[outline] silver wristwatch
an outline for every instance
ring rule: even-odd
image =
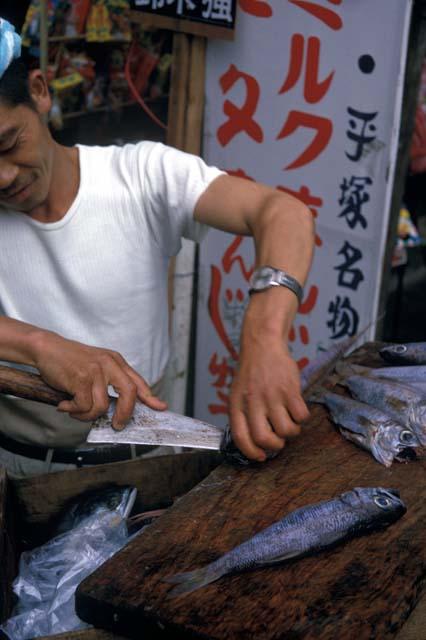
[[[283,286],[289,289],[295,294],[298,299],[299,303],[301,303],[303,298],[303,289],[297,280],[283,271],[269,266],[263,266],[254,270],[249,282],[249,294],[250,294],[264,290],[274,286]]]

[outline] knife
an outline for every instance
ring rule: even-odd
[[[87,439],[87,443],[121,443],[176,446],[219,451],[227,457],[243,464],[249,462],[233,444],[229,428],[223,428],[169,411],[155,411],[137,400],[132,417],[123,430],[117,431],[112,428],[112,421],[116,400],[112,397],[107,414],[93,421]],[[73,398],[70,394],[56,389],[45,383],[39,375],[9,366],[0,365],[0,393],[6,394],[55,406],[61,402]]]
[[[107,414],[94,420],[86,441],[91,444],[124,443],[135,444],[176,446],[221,451],[229,461],[244,465],[251,463],[237,448],[233,441],[229,426],[222,428],[205,422],[168,411],[156,411],[140,402],[136,402],[133,416],[122,431],[112,429],[112,419],[116,400],[112,397]],[[39,375],[11,367],[0,365],[0,393],[7,394],[56,406],[62,401],[72,399],[71,395],[53,388],[46,384]],[[311,389],[331,372],[335,365],[355,343],[376,321],[370,323],[356,335],[352,336],[321,354],[302,372],[301,383],[303,394],[308,400]],[[268,452],[268,458],[274,457],[276,453]]]

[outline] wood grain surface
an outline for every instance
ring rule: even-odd
[[[83,582],[77,592],[76,606],[79,616],[97,626],[135,637],[204,638],[223,640],[280,640],[316,639],[327,640],[384,640],[395,637],[422,594],[426,577],[426,506],[425,495],[426,461],[422,459],[406,464],[395,463],[389,470],[381,466],[369,454],[343,439],[329,420],[325,408],[313,405],[303,435],[290,443],[275,460],[252,468],[233,468],[223,463],[123,550]],[[168,576],[205,565],[296,508],[330,498],[358,486],[379,486],[399,489],[408,509],[402,519],[385,530],[355,539],[320,554],[271,567],[228,576],[191,594],[176,598],[167,598],[171,586],[162,580]],[[369,345],[350,359],[364,363],[377,362],[375,345]]]

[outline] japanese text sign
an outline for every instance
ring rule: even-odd
[[[301,369],[321,350],[357,332],[376,317],[398,135],[404,71],[411,6],[411,0],[240,0],[238,29],[234,43],[209,43],[207,57],[207,104],[204,135],[204,156],[207,162],[242,177],[262,182],[300,198],[310,209],[316,221],[316,250],[312,269],[290,335],[290,348]],[[248,281],[254,265],[253,241],[211,231],[201,247],[196,365],[195,412],[198,418],[225,424],[230,386],[238,360],[240,326],[248,298]]]

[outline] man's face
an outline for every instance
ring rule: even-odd
[[[0,207],[28,213],[45,201],[49,191],[51,179],[53,153],[50,135],[39,114],[28,106],[20,105],[13,108],[0,100]]]

